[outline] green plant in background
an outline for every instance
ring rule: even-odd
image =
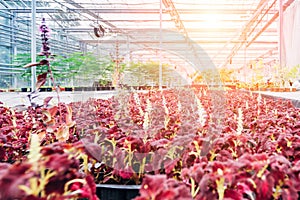
[[[24,66],[29,63],[31,62],[31,57],[30,53],[24,53],[20,54],[17,54],[13,59],[13,64],[17,67],[15,68],[19,68],[24,70],[23,73],[20,74],[21,78],[25,81],[30,81],[31,73],[31,69],[27,68],[28,69],[23,69],[23,66]]]
[[[101,57],[103,58],[98,58],[96,57],[92,54],[86,54],[84,58],[84,63],[80,69],[79,71],[79,75],[87,79],[91,79],[97,82],[101,85],[106,85],[113,80],[112,79],[112,78],[115,68],[116,65],[111,58]],[[120,71],[121,72],[123,72],[125,64],[123,63],[119,63]]]
[[[222,81],[224,83],[232,82],[233,78],[234,80],[233,75],[234,71],[233,69],[221,68],[217,71],[219,71],[219,74]]]
[[[225,68],[219,68],[218,71],[210,69],[203,70],[200,72],[195,72],[192,76],[192,77],[196,76],[194,79],[194,83],[201,83],[201,84],[206,82],[206,84],[211,83],[217,82],[220,78],[223,83],[230,82],[235,78],[233,78],[233,74],[234,70]]]
[[[288,68],[290,67],[283,68],[281,74],[282,72],[282,75],[285,81],[286,80],[291,81],[295,81],[298,77],[299,79],[300,71],[300,64],[299,64],[297,65],[296,65],[292,67]]]
[[[282,67],[281,68],[279,64],[277,64],[273,66],[274,71],[276,72],[274,77],[273,78],[276,86],[277,86],[283,87],[290,86],[290,82],[293,82],[300,78],[300,64],[296,65],[292,67],[286,67],[288,66]]]
[[[55,59],[55,61],[50,62],[53,63],[51,66],[53,74],[55,77],[60,78],[64,77],[64,75],[67,71],[66,70],[64,74],[63,70],[61,69],[64,69],[61,61],[64,59],[62,56],[57,56]],[[31,62],[31,54],[29,53],[21,53],[23,54],[18,54],[14,57],[13,62],[17,68],[22,68],[22,69],[24,68],[22,67]],[[24,69],[23,73],[20,74],[21,78],[25,81],[30,81],[31,77],[31,69],[29,68],[25,68],[27,69]],[[47,71],[47,67],[46,65],[42,65],[37,68],[36,69],[36,73],[39,74],[44,72]]]
[[[80,52],[77,52],[64,56],[59,55],[54,58],[56,59],[51,62],[51,66],[53,74],[57,79],[63,81],[63,80],[72,79],[91,80],[98,81],[101,85],[105,85],[111,81],[112,74],[114,70],[115,64],[111,59],[107,58],[98,58],[94,55],[92,53],[88,53],[84,54]],[[14,63],[18,68],[22,68],[26,64],[31,62],[31,56],[28,52],[23,54],[17,54],[14,59]],[[25,81],[30,81],[31,76],[31,72],[30,68],[26,68],[21,74],[21,78]],[[36,68],[37,74],[47,71],[47,67],[48,66],[44,65]],[[125,64],[120,64],[122,69],[124,69]]]
[[[253,72],[253,77],[252,75],[251,83],[254,85],[260,84],[264,84],[265,80],[264,81],[264,76],[263,72],[264,68],[264,64],[262,59],[260,59],[257,63],[253,62],[250,65],[251,68]]]
[[[122,77],[121,83],[124,84],[132,86],[144,86],[159,85],[159,62],[149,61],[144,63],[140,62],[132,62],[127,65],[124,70],[123,79]],[[163,74],[162,76],[163,80],[163,84],[167,85],[170,83],[176,83],[183,78],[178,74],[174,68],[167,64],[163,64],[162,67]]]

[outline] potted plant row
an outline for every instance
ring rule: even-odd
[[[201,112],[206,117],[201,126],[200,114],[188,115],[194,119],[185,118],[189,123],[198,121],[186,127],[178,119],[182,118],[186,104],[191,97],[189,93],[181,94],[182,98],[176,99],[178,91],[169,90],[164,92],[156,91],[146,93],[130,94],[123,100],[128,102],[128,110],[121,108],[121,98],[108,100],[92,99],[87,102],[79,102],[51,107],[29,108],[24,112],[1,106],[1,146],[0,151],[1,161],[8,164],[1,165],[0,182],[10,177],[11,183],[4,188],[8,193],[0,195],[23,195],[29,198],[42,198],[43,190],[45,195],[74,195],[78,198],[82,195],[99,195],[100,199],[117,197],[117,188],[124,197],[133,198],[126,190],[134,190],[137,199],[146,199],[150,196],[165,199],[201,199],[205,198],[214,199],[231,198],[240,199],[244,196],[257,199],[286,198],[297,199],[299,188],[298,180],[300,151],[297,147],[300,142],[298,135],[300,126],[299,110],[286,101],[263,98],[258,95],[231,91],[226,92],[226,104],[224,116],[220,129],[209,129],[214,127],[210,120],[211,100],[206,96],[211,94],[206,90],[195,91],[205,111]],[[39,192],[33,192],[33,182],[43,180],[43,165],[47,170],[49,178]],[[213,134],[217,130],[208,147],[206,144],[208,133]],[[175,149],[167,148],[171,141],[178,142]],[[22,186],[13,193],[12,190],[16,184]],[[40,155],[33,162],[31,154]],[[197,101],[192,104],[200,110],[200,105]],[[145,130],[148,130],[151,137],[145,137]],[[60,162],[69,163],[63,169]],[[89,181],[90,189],[83,189]],[[52,184],[56,185],[56,190],[50,189]],[[35,179],[30,179],[32,173],[36,174]],[[129,124],[124,123],[129,119],[134,120]],[[33,163],[39,163],[39,168],[34,167]],[[188,138],[192,138],[187,144],[183,144]],[[160,120],[151,119],[152,114]],[[13,170],[16,174],[15,178],[11,177]],[[35,135],[39,136],[33,143]],[[181,133],[178,128],[185,129]],[[145,114],[151,110],[151,115]],[[107,192],[109,187],[112,193]]]

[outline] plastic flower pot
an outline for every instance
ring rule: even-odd
[[[21,88],[21,92],[27,92],[28,90],[28,88]]]
[[[259,91],[267,91],[267,88],[263,87],[259,88]]]
[[[53,90],[51,89],[53,88],[50,87],[46,88],[47,93],[48,92],[51,92]]]
[[[101,91],[102,89],[102,87],[98,86],[96,87],[96,91]]]
[[[84,91],[84,87],[76,87],[75,86],[74,91]]]
[[[119,199],[126,200],[130,200],[138,196],[139,194],[140,185],[127,185],[107,184],[97,184],[96,187],[96,193],[98,197],[102,200],[121,200]]]
[[[87,86],[86,91],[94,91],[95,90],[94,87],[88,87]]]
[[[295,87],[291,87],[290,90],[290,92],[296,92],[296,88]]]
[[[73,91],[73,88],[71,87],[65,87],[65,91]]]

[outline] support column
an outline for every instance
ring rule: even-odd
[[[36,0],[32,0],[31,7],[32,19],[31,24],[32,28],[31,37],[31,63],[36,62]],[[35,91],[36,87],[36,66],[33,66],[31,69],[31,87],[32,91]]]
[[[16,38],[16,32],[14,28],[11,28],[12,36],[11,35],[11,40],[13,45],[12,46],[11,53],[12,51],[13,59],[12,57],[10,61],[12,64],[13,60],[14,59],[15,59],[17,55],[17,51]],[[11,75],[12,79],[11,85],[12,83],[12,88],[17,88],[18,84],[17,84],[18,82],[16,74],[12,73]],[[16,27],[16,16],[14,15],[12,15],[12,27]],[[15,66],[11,66],[12,69]]]
[[[159,47],[160,48],[159,55],[159,89],[162,89],[162,0],[160,0],[160,28]]]
[[[279,61],[280,67],[279,65],[279,70],[280,72],[283,68],[285,64],[284,62],[283,53],[284,53],[283,50],[284,46],[283,37],[283,0],[279,0]],[[280,78],[282,78],[281,76]]]

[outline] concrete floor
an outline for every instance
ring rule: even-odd
[[[113,96],[117,92],[113,91],[87,91],[83,92],[79,91],[74,91],[76,92],[61,92],[59,93],[60,99],[61,102],[68,103],[72,102],[85,101],[89,99],[90,98],[98,98],[107,99]],[[19,105],[22,105],[29,106],[30,104],[29,100],[27,95],[30,93],[26,92],[3,92],[1,93],[0,94],[0,100],[5,106],[12,107]],[[55,104],[59,101],[57,101],[57,96],[56,92],[39,92],[38,97],[34,99],[34,103],[35,102],[39,104],[42,104],[44,99],[47,97],[53,97],[51,101],[50,100],[50,104]]]
[[[263,91],[265,92],[257,92],[262,94],[262,96],[272,98],[280,98],[284,99],[291,100],[291,101],[295,107],[296,107],[300,108],[300,91],[292,92],[275,92],[265,91],[267,92]]]
[[[276,97],[289,99],[300,100],[300,91],[292,92],[271,92],[268,91],[264,92],[259,92],[266,95],[267,95]]]
[[[83,91],[85,92],[78,91],[73,92],[60,92],[60,96],[61,102],[68,103],[72,102],[85,101],[91,98],[98,98],[107,99],[118,93],[115,91]],[[27,95],[30,94],[27,92],[2,92],[0,95],[0,101],[4,103],[5,106],[11,107],[19,105],[23,105],[28,106],[30,105]],[[296,107],[300,107],[300,90],[295,92],[260,92],[263,96],[267,97],[278,98],[290,99]],[[33,101],[41,105],[46,97],[52,96],[54,98],[49,102],[56,105],[57,101],[57,96],[56,92],[40,92],[38,97]]]

